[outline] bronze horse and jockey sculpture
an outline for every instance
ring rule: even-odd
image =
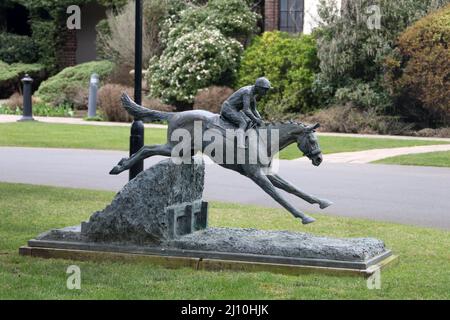
[[[277,189],[280,189],[297,196],[311,204],[318,204],[322,210],[331,205],[331,202],[305,193],[270,170],[273,157],[280,151],[296,142],[300,151],[311,160],[314,166],[319,166],[323,160],[322,155],[315,132],[319,124],[308,126],[302,123],[292,122],[264,123],[256,109],[256,98],[265,95],[270,88],[270,82],[264,78],[259,78],[254,85],[242,88],[232,95],[223,103],[221,115],[202,110],[183,111],[178,113],[155,111],[136,104],[125,94],[121,98],[127,112],[142,122],[163,121],[168,121],[167,144],[145,146],[129,158],[124,158],[111,170],[110,174],[118,174],[133,167],[138,162],[152,156],[174,156],[174,151],[181,142],[173,137],[177,130],[184,129],[190,138],[188,154],[176,154],[176,156],[191,157],[198,151],[213,150],[222,154],[222,158],[228,158],[232,152],[232,161],[216,161],[216,154],[210,158],[224,168],[238,172],[252,180],[295,217],[301,219],[303,224],[313,223],[315,219],[294,208],[289,202],[285,200]],[[245,145],[245,135],[249,130],[253,130],[257,136],[264,133],[271,137],[276,133],[277,140],[269,139],[257,149],[258,155],[262,150],[269,160],[262,161],[259,156],[253,161],[249,161],[250,146]],[[199,147],[194,140],[197,124],[201,124],[201,138],[208,131],[215,133],[215,139],[202,139]],[[231,140],[226,134],[228,130],[235,131],[235,136]],[[243,160],[237,158],[244,152]],[[224,138],[219,142],[218,136]]]

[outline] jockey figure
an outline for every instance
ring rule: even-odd
[[[231,123],[238,127],[237,134],[237,144],[238,148],[245,148],[245,131],[251,124],[260,126],[263,122],[259,113],[256,108],[256,97],[263,97],[271,87],[270,81],[264,77],[256,79],[255,85],[246,86],[233,93],[223,104],[221,108],[221,117]]]

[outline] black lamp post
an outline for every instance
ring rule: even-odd
[[[135,74],[134,97],[135,102],[138,104],[142,104],[142,31],[143,27],[142,8],[142,0],[135,0],[136,7],[135,12]],[[137,152],[144,144],[144,126],[142,121],[138,120],[139,121],[134,120],[131,127],[130,144],[130,156]],[[133,179],[138,174],[143,171],[143,161],[141,161],[129,169],[129,180]]]

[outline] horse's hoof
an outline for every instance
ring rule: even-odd
[[[310,217],[306,217],[302,219],[302,224],[304,224],[304,225],[312,223],[316,221],[314,218]]]
[[[109,173],[111,175],[117,175],[121,173],[123,171],[119,168],[122,168],[118,165],[114,167]]]
[[[320,205],[320,209],[324,209],[332,205],[334,203],[328,200],[321,200]]]

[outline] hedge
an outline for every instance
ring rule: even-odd
[[[99,76],[101,81],[103,81],[113,72],[114,64],[108,61],[95,61],[86,63],[71,67],[66,68],[54,76],[42,83],[35,95],[45,102],[54,105],[66,104],[73,105],[73,102],[70,97],[78,91],[89,87],[89,81],[90,77],[93,73],[97,73]]]
[[[8,64],[20,62],[27,63],[33,63],[37,62],[38,58],[37,53],[36,46],[34,42],[31,37],[2,32],[0,32],[0,60]]]
[[[255,38],[251,45],[244,53],[239,72],[238,86],[252,85],[258,77],[265,76],[271,81],[273,88],[268,96],[260,103],[260,107],[265,114],[270,118],[276,113],[280,114],[292,112],[306,112],[316,108],[316,98],[312,90],[312,86],[315,74],[319,71],[319,62],[317,56],[316,44],[314,39],[310,36],[306,35],[290,35],[286,33],[276,31],[274,32],[266,32],[261,36]]]
[[[33,86],[36,87],[44,79],[46,74],[45,67],[40,64],[28,64],[20,63],[8,64],[0,60],[0,98],[7,98],[17,91],[20,91],[21,85],[21,79],[25,74],[29,74],[34,80]]]
[[[160,57],[155,57],[151,59],[148,75],[148,81],[151,96],[161,98],[164,103],[176,105],[178,109],[186,108],[193,104],[195,96],[199,89],[205,88],[213,84],[229,84],[233,82],[239,64],[239,60],[242,49],[242,45],[234,39],[225,37],[219,30],[213,28],[207,29],[203,27],[182,36],[168,46]]]
[[[450,119],[450,4],[442,9],[423,18],[407,29],[398,39],[398,46],[396,54],[387,59],[385,65],[387,70],[386,77],[386,82],[391,91],[397,97],[397,104],[402,113],[416,121],[421,122],[425,121],[424,125],[450,125]]]

